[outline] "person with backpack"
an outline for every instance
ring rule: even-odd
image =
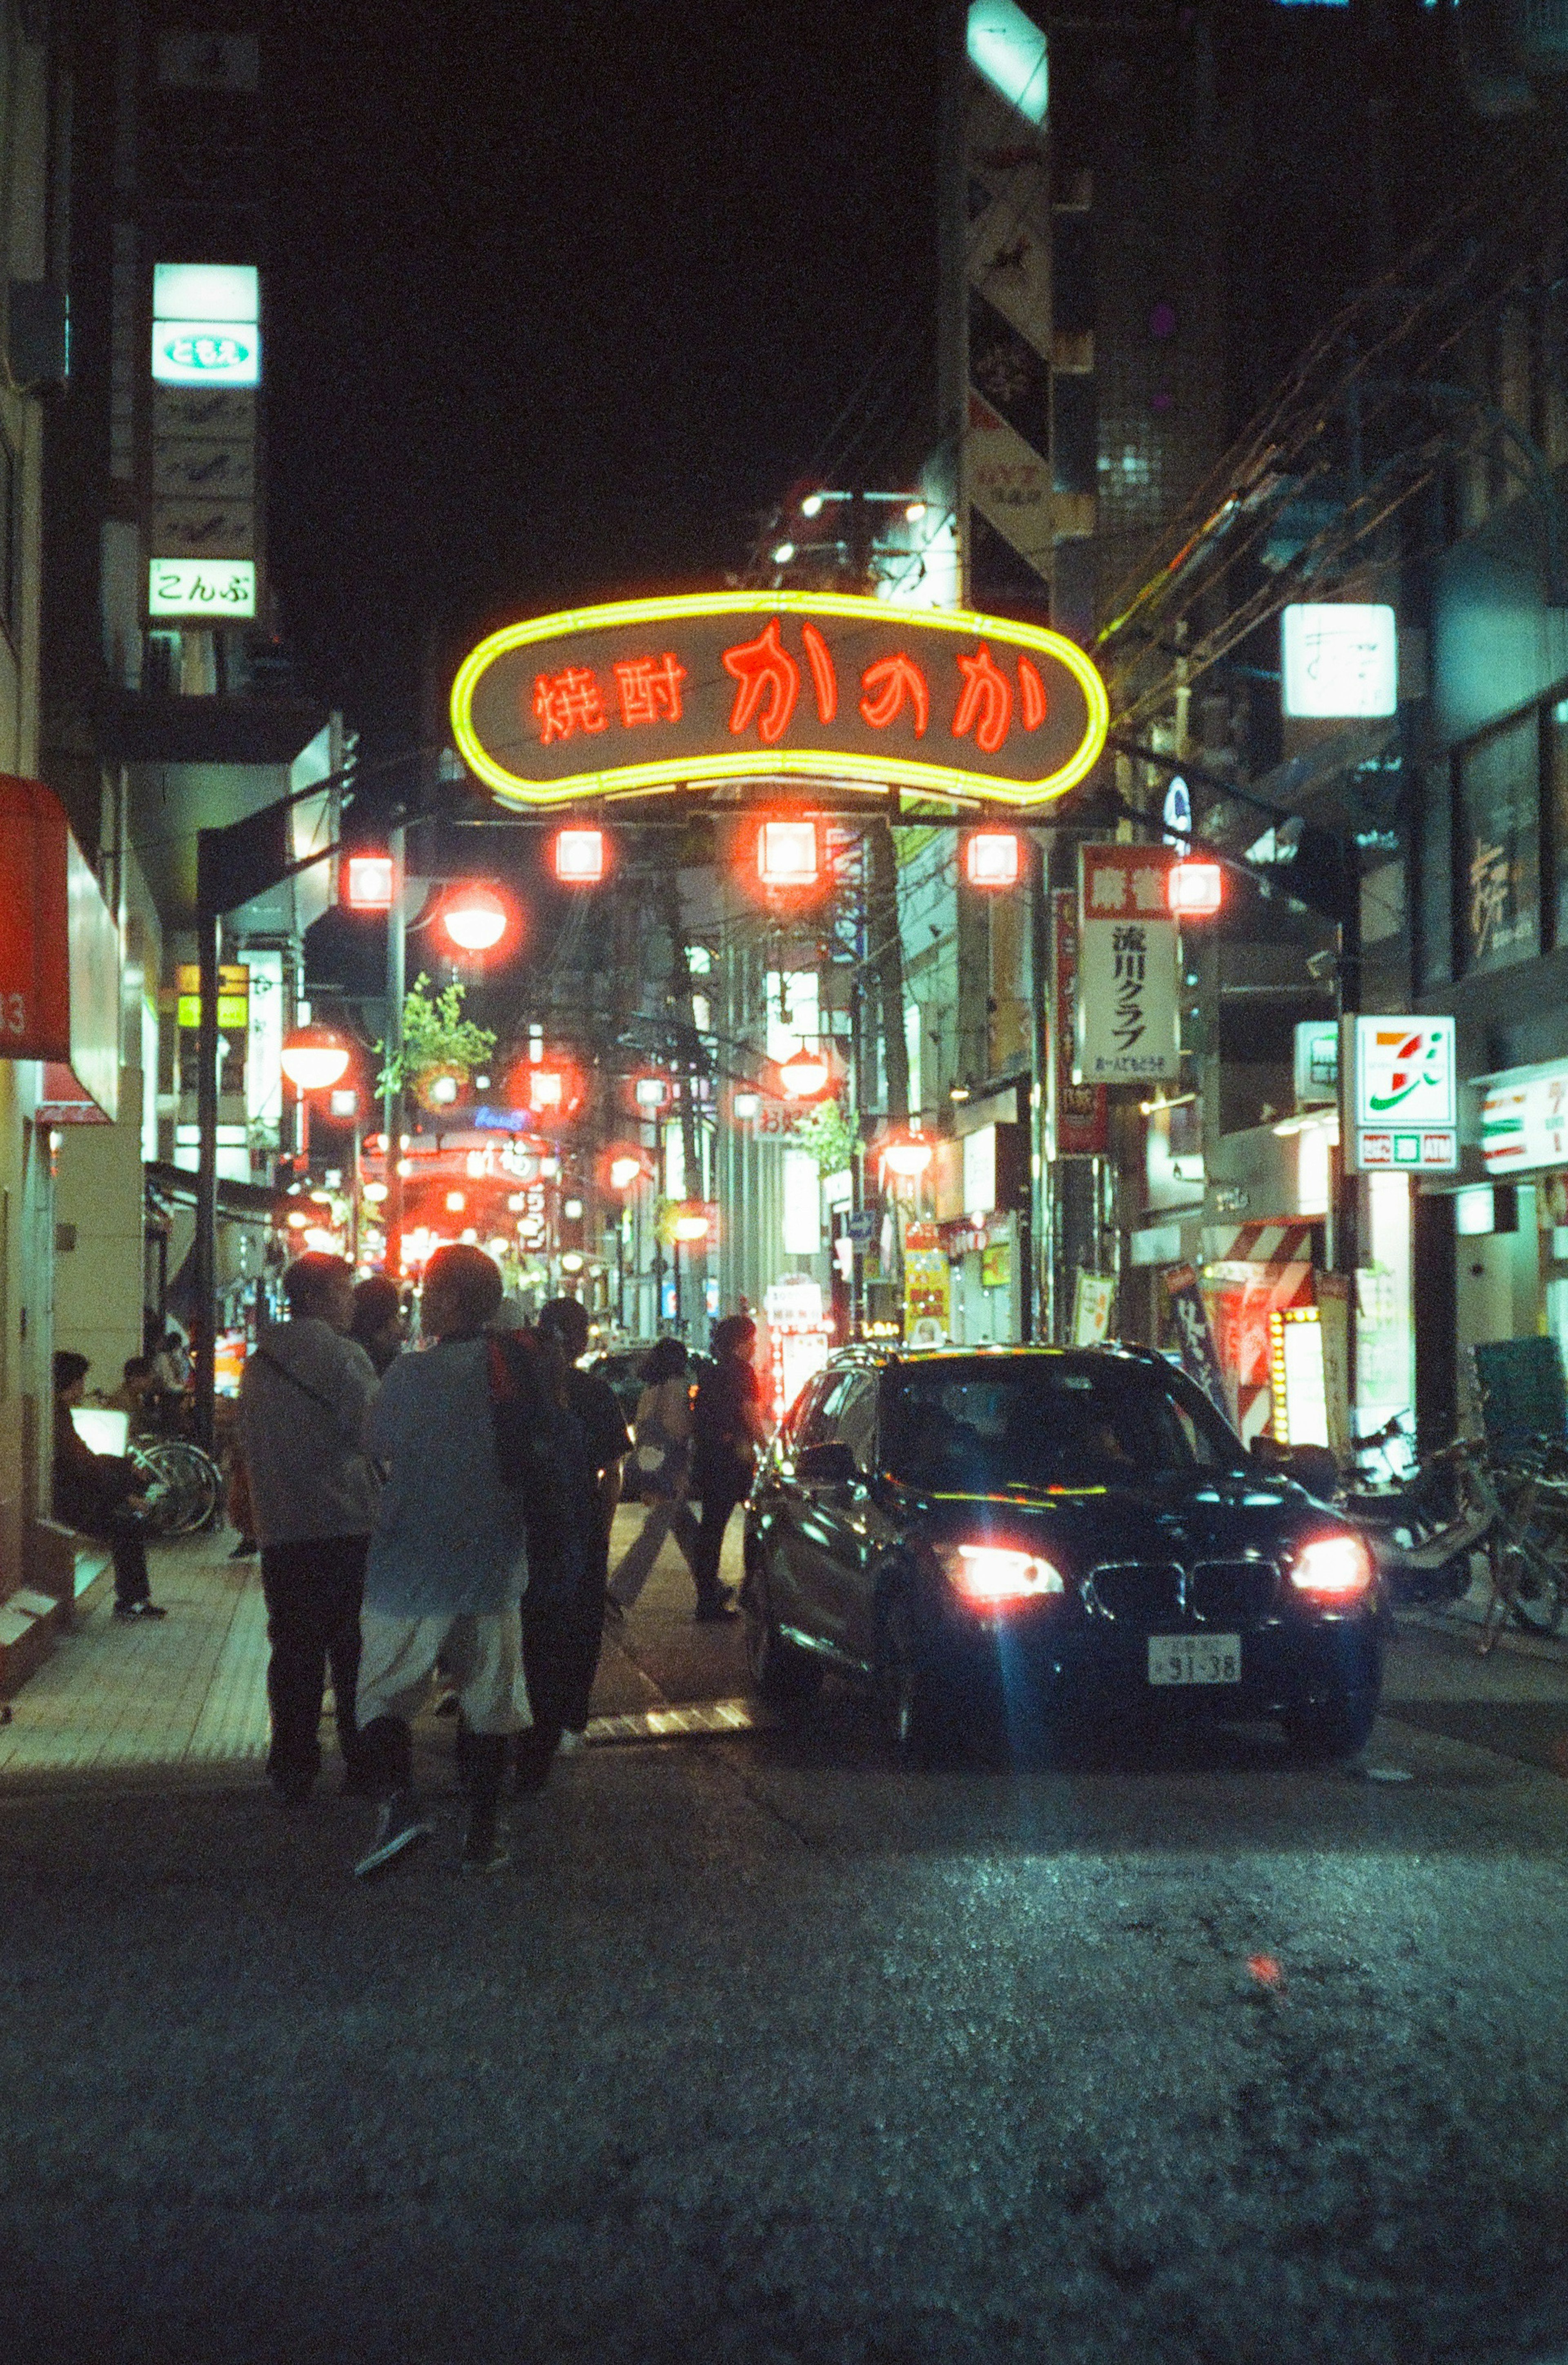
[[[713,1363],[700,1384],[692,1415],[691,1492],[702,1501],[702,1514],[693,1568],[698,1595],[697,1620],[700,1622],[724,1621],[736,1617],[733,1589],[720,1584],[720,1567],[724,1533],[733,1510],[748,1496],[755,1475],[756,1454],[767,1436],[760,1383],[753,1361],[757,1328],[749,1316],[734,1315],[716,1323],[710,1340]]]
[[[645,1357],[641,1373],[642,1387],[634,1420],[634,1461],[640,1490],[648,1506],[642,1529],[610,1576],[606,1607],[611,1619],[621,1620],[636,1601],[667,1535],[672,1533],[695,1576],[699,1530],[686,1499],[692,1424],[687,1349],[680,1339],[667,1336],[657,1340]]]
[[[532,1483],[540,1476],[536,1422],[526,1398],[510,1405],[522,1418],[503,1423],[495,1367],[501,1343],[487,1331],[503,1299],[501,1275],[494,1261],[476,1246],[456,1243],[435,1250],[424,1272],[420,1351],[402,1354],[387,1372],[367,1425],[367,1444],[387,1469],[367,1562],[360,1689],[362,1761],[367,1787],[379,1802],[377,1830],[353,1871],[367,1877],[431,1834],[415,1792],[411,1728],[439,1661],[458,1692],[469,1809],[461,1869],[479,1876],[499,1871],[510,1859],[498,1815],[509,1754],[533,1720],[523,1676],[520,1607],[530,1582],[528,1532]]]
[[[378,1387],[374,1366],[350,1333],[354,1307],[352,1269],[342,1257],[309,1251],[287,1268],[283,1283],[289,1320],[263,1326],[241,1380],[237,1425],[240,1466],[232,1472],[231,1502],[242,1522],[241,1548],[252,1532],[259,1541],[270,1648],[267,1684],[272,1732],[266,1771],[282,1803],[297,1807],[308,1798],[320,1770],[319,1730],[327,1673],[330,1671],[337,1731],[349,1789],[357,1787],[356,1689],[361,1651],[360,1618],[369,1540],[376,1511],[377,1481],[364,1446],[364,1421]]]

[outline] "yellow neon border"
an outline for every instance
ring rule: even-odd
[[[1052,802],[1086,777],[1102,751],[1109,728],[1109,701],[1103,680],[1090,658],[1071,640],[1047,629],[964,610],[914,611],[857,595],[784,591],[730,591],[622,601],[548,615],[500,629],[482,641],[460,666],[452,690],[451,716],[456,747],[470,768],[508,805],[546,809],[575,801],[733,779],[822,779],[913,788],[1026,807]],[[758,748],[677,762],[651,762],[537,781],[510,772],[483,748],[471,723],[472,702],[480,678],[498,658],[518,648],[577,633],[714,615],[786,613],[890,623],[904,618],[919,630],[941,629],[970,638],[989,638],[1059,661],[1077,680],[1085,696],[1089,720],[1084,740],[1069,763],[1037,781],[1021,781],[915,759],[806,750],[792,754]]]

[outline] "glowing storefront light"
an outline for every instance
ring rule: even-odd
[[[973,0],[968,13],[966,48],[970,65],[1004,101],[1032,124],[1040,126],[1046,118],[1049,97],[1047,37],[1013,0]]]

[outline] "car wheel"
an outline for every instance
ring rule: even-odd
[[[757,1698],[772,1706],[802,1706],[814,1698],[821,1686],[823,1671],[818,1660],[791,1643],[781,1634],[773,1614],[766,1575],[756,1564],[747,1572],[741,1591],[744,1648],[749,1685]]]
[[[1327,1764],[1352,1756],[1366,1745],[1375,1721],[1378,1704],[1375,1695],[1353,1694],[1313,1702],[1309,1707],[1288,1713],[1283,1721],[1286,1737],[1294,1754],[1306,1763]]]
[[[896,1761],[906,1766],[925,1768],[941,1763],[953,1754],[955,1737],[951,1709],[930,1666],[907,1586],[898,1584],[884,1596],[879,1611],[873,1694],[879,1727]]]

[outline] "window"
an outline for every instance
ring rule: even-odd
[[[797,1440],[799,1446],[814,1445],[834,1440],[839,1434],[837,1417],[857,1375],[853,1373],[839,1373],[830,1376],[800,1427]]]
[[[1548,827],[1551,854],[1551,940],[1556,947],[1568,946],[1568,698],[1560,699],[1545,711],[1545,773],[1549,808]]]
[[[874,1466],[879,1389],[876,1375],[864,1372],[854,1374],[849,1388],[838,1405],[835,1426],[837,1437],[850,1448],[859,1470],[868,1474]]]
[[[1458,768],[1458,864],[1459,938],[1466,973],[1483,973],[1530,958],[1540,951],[1540,744],[1538,714],[1534,711],[1461,749]]]
[[[1178,1376],[1140,1367],[1054,1356],[993,1364],[946,1358],[902,1375],[886,1458],[894,1473],[908,1483],[941,1494],[1144,1483],[1161,1474],[1237,1466],[1243,1449],[1198,1392]]]

